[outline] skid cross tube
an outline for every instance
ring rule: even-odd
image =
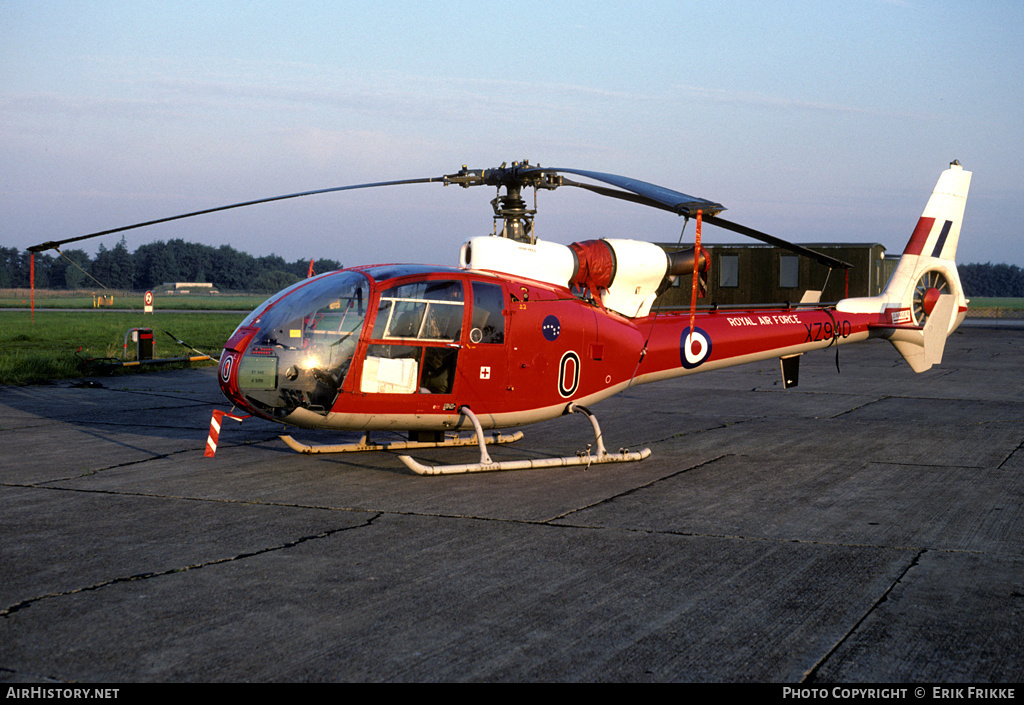
[[[591,454],[590,447],[574,456],[558,457],[496,462],[491,459],[483,442],[479,442],[481,453],[480,463],[428,466],[420,463],[407,455],[399,455],[403,463],[416,474],[425,475],[454,474],[552,467],[587,466],[594,464],[620,462],[632,462],[639,461],[649,456],[651,452],[649,448],[633,452],[623,449],[618,454],[611,454],[606,451],[601,430],[596,417],[585,407],[571,402],[566,408],[565,413],[584,413],[589,419],[594,430],[597,449],[596,454]],[[477,417],[468,406],[461,406],[458,412],[468,418],[476,430],[476,439],[482,438],[482,427]]]

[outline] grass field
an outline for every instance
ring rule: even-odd
[[[1003,319],[1012,319],[1017,320],[1024,319],[1024,298],[992,297],[975,297],[970,299],[968,314],[968,318]]]
[[[58,309],[93,308],[98,296],[113,298],[113,304],[99,306],[100,310],[109,308],[143,310],[143,292],[112,291],[99,289],[93,290],[75,290],[69,291],[36,289],[34,298],[36,309]],[[167,296],[155,295],[154,310],[227,310],[250,311],[268,298],[266,294],[191,294]],[[29,307],[31,303],[31,293],[29,289],[0,289],[0,309]]]
[[[195,353],[173,341],[167,332],[198,350],[217,356],[229,336],[245,316],[266,298],[262,295],[181,295],[156,298],[154,314],[142,314],[142,295],[137,293],[113,292],[114,308],[131,308],[138,312],[114,312],[111,307],[93,308],[93,293],[89,291],[71,292],[36,290],[34,323],[31,312],[9,310],[28,306],[29,291],[21,289],[0,290],[0,384],[23,384],[95,374],[98,368],[83,364],[83,359],[113,358],[122,359],[125,335],[132,328],[149,327],[155,331],[155,358],[189,357]],[[989,318],[1024,318],[1024,298],[978,298],[971,299],[969,316]],[[168,367],[152,366],[125,368],[119,372],[135,372]],[[129,342],[128,359],[134,359],[136,346]],[[229,309],[232,313],[208,312]]]
[[[83,364],[83,359],[122,358],[125,336],[130,329],[147,327],[154,329],[155,357],[165,358],[194,356],[194,352],[176,343],[168,333],[203,352],[218,356],[226,340],[249,311],[240,311],[236,313],[170,312],[142,314],[98,310],[92,311],[37,310],[33,320],[30,312],[0,310],[0,384],[24,384],[56,379],[72,378],[97,373],[97,368]],[[166,365],[124,368],[123,372],[151,369],[167,369]],[[128,359],[135,359],[136,345],[129,340]]]
[[[970,308],[1003,308],[1015,310],[1024,310],[1024,298],[998,297],[972,297],[970,300]]]

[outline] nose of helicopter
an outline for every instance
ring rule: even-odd
[[[364,274],[340,270],[300,282],[274,296],[248,316],[225,344],[218,375],[221,388],[228,401],[259,416],[285,422],[297,410],[324,416],[329,413],[345,377],[366,318],[369,295],[369,279]]]
[[[225,397],[233,404],[252,412],[256,411],[248,403],[239,386],[238,372],[244,352],[250,342],[258,330],[254,328],[244,328],[240,327],[227,342],[221,354],[218,375],[218,382]]]

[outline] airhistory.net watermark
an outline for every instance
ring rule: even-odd
[[[117,699],[119,688],[76,688],[42,687],[37,686],[29,687],[21,687],[9,686],[6,691],[5,698],[44,699]]]

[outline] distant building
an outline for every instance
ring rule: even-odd
[[[170,282],[161,284],[158,288],[162,294],[168,295],[179,294],[199,293],[210,294],[218,294],[219,292],[213,288],[213,283],[189,282]]]
[[[802,245],[851,264],[853,268],[831,270],[826,266],[781,248],[765,244],[726,244],[704,245],[711,259],[707,280],[707,296],[698,300],[698,305],[726,305],[760,303],[798,303],[807,290],[822,290],[820,302],[833,302],[849,297],[878,295],[885,286],[898,258],[886,258],[884,245],[874,243],[825,243]],[[690,307],[692,277],[683,276],[655,302],[655,306],[665,308]],[[685,249],[686,245],[658,243],[666,251]]]

